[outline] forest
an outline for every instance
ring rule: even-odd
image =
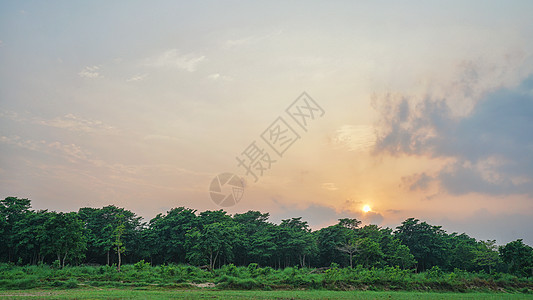
[[[200,212],[184,207],[173,208],[165,214],[160,214],[147,222],[129,210],[111,205],[101,208],[81,208],[76,212],[60,212],[31,209],[31,200],[12,197],[0,200],[0,262],[5,270],[19,266],[44,266],[57,270],[75,266],[96,267],[101,273],[112,272],[117,273],[156,267],[162,272],[184,272],[188,275],[205,272],[206,276],[227,275],[241,272],[279,274],[304,270],[308,274],[322,274],[324,281],[329,275],[364,274],[375,279],[378,274],[423,274],[427,277],[442,274],[479,274],[496,277],[507,274],[516,280],[525,280],[525,286],[531,286],[533,274],[533,248],[523,243],[520,239],[498,246],[494,240],[479,241],[463,233],[448,233],[438,226],[413,218],[407,219],[394,229],[362,224],[356,219],[340,219],[337,224],[314,231],[310,230],[308,223],[300,217],[282,220],[280,224],[269,223],[269,214],[255,211],[231,215],[222,210]]]

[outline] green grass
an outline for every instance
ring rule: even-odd
[[[497,293],[446,293],[412,292],[388,292],[358,291],[311,291],[307,290],[297,291],[242,291],[198,290],[167,290],[109,289],[102,290],[96,289],[73,289],[71,290],[28,290],[6,291],[0,292],[0,298],[5,299],[117,299],[533,299],[533,295]]]
[[[392,291],[423,292],[489,293],[487,292],[533,294],[533,278],[521,278],[503,273],[487,274],[483,272],[473,273],[457,270],[453,272],[444,272],[432,269],[422,273],[416,273],[411,270],[402,270],[398,268],[368,269],[360,267],[354,268],[332,268],[324,272],[318,272],[314,269],[302,268],[291,268],[279,269],[251,267],[237,267],[229,264],[211,272],[196,267],[184,265],[151,266],[146,264],[124,265],[121,272],[112,267],[105,266],[93,267],[86,266],[70,267],[59,269],[45,265],[33,266],[17,266],[9,264],[0,264],[0,291],[5,290],[77,290],[81,289],[104,290],[120,289],[125,291],[136,288],[176,290],[193,289],[196,283],[209,283],[216,286],[216,290],[289,291],[303,290],[322,291],[363,291],[386,292]]]

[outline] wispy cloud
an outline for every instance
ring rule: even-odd
[[[117,130],[115,127],[105,124],[103,121],[84,118],[71,113],[65,115],[60,117],[56,117],[52,119],[49,119],[26,115],[22,115],[16,112],[4,110],[0,112],[0,118],[4,118],[19,122],[42,125],[57,128],[65,129],[71,131],[76,131],[89,133],[106,131],[109,132]]]
[[[336,187],[335,183],[328,182],[326,183],[322,183],[322,188],[326,189],[327,190],[333,191],[338,190],[337,185]]]
[[[283,32],[282,30],[278,30],[267,34],[259,35],[251,35],[240,38],[226,40],[223,45],[223,48],[227,49],[242,46],[255,44],[271,38],[278,35],[282,34]]]
[[[234,79],[228,76],[222,75],[219,73],[214,73],[209,75],[208,74],[207,78],[213,80],[230,81],[231,81]]]
[[[65,129],[73,131],[91,132],[100,131],[108,131],[116,129],[111,126],[105,124],[101,121],[97,120],[86,119],[72,114],[67,114],[67,115],[49,120],[42,119],[35,122],[48,126]]]
[[[140,75],[136,75],[127,79],[126,82],[133,82],[140,81],[144,80],[147,76],[147,74],[138,74]]]
[[[18,136],[0,136],[0,141],[1,143],[13,145],[25,149],[45,153],[56,156],[61,156],[65,158],[70,162],[83,161],[88,161],[89,159],[90,153],[82,149],[79,145],[73,144],[65,144],[57,141],[51,142],[43,140],[39,140],[25,139]]]
[[[196,71],[198,64],[206,60],[206,56],[191,53],[187,54],[182,54],[176,49],[171,49],[162,53],[151,58],[147,59],[146,65],[152,67],[175,68],[192,72]]]
[[[371,149],[375,143],[376,139],[375,130],[373,126],[367,125],[344,125],[337,129],[334,141],[336,144],[346,148],[350,151],[367,151]]]
[[[96,78],[101,77],[101,76],[99,72],[100,67],[95,65],[96,66],[87,66],[81,70],[78,74],[80,76],[86,78]]]

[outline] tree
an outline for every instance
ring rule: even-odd
[[[360,221],[356,219],[346,218],[342,218],[344,219],[339,219],[339,221],[338,225],[347,229],[354,231],[356,231],[361,224],[361,221]]]
[[[378,252],[371,256],[375,259],[381,255],[383,257],[378,261],[372,261],[372,266],[382,266],[386,265],[394,267],[398,266],[402,268],[411,268],[416,262],[408,247],[402,244],[398,238],[393,235],[392,229],[388,228],[381,228],[376,225],[367,225],[358,230],[357,235],[359,239],[367,238],[379,245],[379,249],[373,249]]]
[[[363,266],[368,267],[378,266],[382,260],[384,255],[379,244],[367,237],[357,240],[358,254],[358,260]]]
[[[86,248],[86,241],[83,232],[83,225],[82,221],[78,219],[76,213],[61,213],[51,212],[43,225],[44,231],[43,243],[45,253],[55,255],[61,266],[64,267],[68,258],[72,262],[80,262],[84,256]]]
[[[355,240],[352,240],[352,241],[339,247],[336,249],[349,255],[350,268],[353,268],[353,255],[356,253],[360,251],[359,246],[359,242]]]
[[[123,239],[125,248],[133,254],[128,256],[132,261],[136,258],[134,254],[141,251],[141,231],[142,227],[141,218],[131,211],[111,205],[100,208],[91,208],[87,207],[79,209],[78,214],[84,225],[84,234],[87,239],[87,261],[100,263],[110,265],[112,259],[111,254],[115,252],[114,245],[115,240],[114,231],[120,223],[124,224],[124,228]]]
[[[123,215],[119,215],[118,218],[119,218],[119,222],[118,226],[114,229],[113,234],[113,235],[115,239],[113,245],[118,256],[118,260],[117,271],[120,272],[121,270],[121,262],[122,264],[121,254],[125,252],[126,251],[122,238],[123,235],[125,230],[125,226],[123,221],[124,217]]]
[[[278,247],[279,257],[285,257],[285,266],[290,266],[295,259],[301,267],[306,267],[306,258],[314,253],[316,249],[315,247],[314,236],[312,235],[307,222],[300,220],[303,218],[300,217],[294,218],[282,220],[282,221],[278,228]]]
[[[46,257],[45,248],[45,244],[47,232],[45,230],[44,225],[49,218],[53,215],[47,211],[30,211],[24,215],[24,217],[17,221],[13,227],[13,232],[16,233],[15,238],[15,242],[16,252],[19,258],[22,263],[30,263],[35,264],[44,262]]]
[[[148,248],[146,252],[154,263],[187,263],[187,258],[186,235],[190,230],[197,229],[199,225],[199,221],[195,210],[182,207],[172,209],[165,215],[159,214],[151,220],[147,229],[143,235],[143,239]]]
[[[239,239],[239,232],[241,228],[237,225],[230,222],[224,222],[222,223],[217,222],[205,225],[202,229],[191,229],[186,235],[187,240],[186,242],[189,250],[187,256],[193,263],[200,264],[206,261],[208,262],[210,270],[214,269],[221,256],[225,256],[228,262],[231,262],[233,258],[233,252],[232,252],[235,241]]]
[[[276,249],[275,237],[274,235],[273,224],[268,222],[269,214],[256,211],[250,211],[240,214],[235,214],[233,217],[234,222],[240,225],[243,231],[242,238],[234,247],[235,261],[241,265],[248,265],[248,263],[253,262],[263,265],[271,263],[271,259],[275,253]]]
[[[521,238],[517,240],[511,242],[499,248],[500,255],[503,261],[509,265],[509,271],[515,275],[528,277],[533,276],[533,248],[523,243]]]
[[[496,245],[496,240],[488,240],[486,241],[482,241],[478,243],[477,251],[476,249],[475,254],[474,263],[484,269],[487,268],[489,273],[492,273],[492,270],[501,260],[498,253],[498,248]]]
[[[476,253],[479,248],[478,242],[464,233],[461,234],[453,233],[447,236],[447,243],[448,245],[447,258],[448,256],[446,268],[451,271],[457,268],[469,271],[473,271],[479,268],[475,261]]]
[[[268,223],[263,226],[261,226],[249,240],[249,244],[250,250],[247,252],[250,257],[250,261],[252,261],[262,265],[268,265],[275,266],[276,262],[276,254],[279,250],[277,238],[277,226],[270,223]],[[246,234],[244,237],[246,238]]]
[[[349,229],[341,224],[341,219],[340,222],[335,225],[320,229],[314,233],[317,242],[318,252],[318,257],[317,266],[328,266],[332,263],[335,263],[346,266],[349,262],[349,258],[344,251],[340,251],[339,248],[346,246],[350,246],[355,237],[355,229]]]
[[[440,266],[442,267],[446,265],[447,253],[448,248],[445,231],[441,229],[441,226],[434,226],[430,225],[425,222],[419,223],[419,219],[410,218],[401,223],[403,225],[398,226],[395,235],[402,243],[408,247],[418,263],[417,270],[423,271],[434,266]]]
[[[24,218],[25,215],[30,212],[31,202],[27,199],[23,199],[15,197],[7,197],[3,200],[0,200],[0,254],[4,261],[13,261],[16,256],[16,232],[14,231],[14,227],[17,222]]]

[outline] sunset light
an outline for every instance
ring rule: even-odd
[[[96,277],[118,280],[96,286],[121,287],[161,286],[187,290],[201,288],[266,290],[285,289],[294,284],[298,289],[377,290],[383,293],[404,288],[417,292],[448,287],[455,290],[533,291],[533,0],[495,1],[195,1],[173,0],[143,1],[0,1],[0,270],[0,298],[5,287],[47,289],[49,285],[58,289],[89,285]],[[514,282],[515,275],[520,286],[501,287],[499,277]],[[87,266],[87,271],[69,271],[74,266]],[[373,283],[359,278],[376,278],[386,276]],[[65,266],[73,278],[62,276]]]

